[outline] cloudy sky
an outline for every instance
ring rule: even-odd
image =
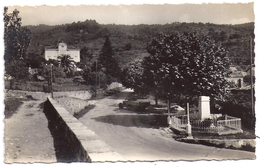
[[[204,4],[157,4],[141,5],[143,4],[135,5],[81,5],[73,6],[64,4],[63,6],[36,5],[36,6],[9,6],[9,13],[15,9],[19,9],[23,25],[33,25],[42,24],[53,25],[83,21],[87,19],[92,19],[101,24],[126,24],[130,25],[137,24],[163,24],[175,22],[198,22],[207,23],[207,22],[219,24],[237,24],[249,22],[253,22],[255,18],[254,15],[254,3],[244,3]]]

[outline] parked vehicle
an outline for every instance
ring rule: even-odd
[[[121,103],[119,103],[119,108],[121,109],[126,108],[132,110],[140,111],[144,111],[146,107],[148,107],[150,104],[150,102],[144,101],[139,101],[138,99],[134,98],[132,99],[128,99],[124,101]]]

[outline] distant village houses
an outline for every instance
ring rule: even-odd
[[[242,88],[246,86],[244,82],[244,77],[248,75],[249,77],[250,73],[247,71],[251,71],[249,70],[245,71],[241,71],[237,70],[238,69],[234,66],[231,66],[229,69],[230,73],[226,76],[226,80],[231,83],[235,84],[237,88]]]
[[[70,55],[71,58],[76,62],[80,62],[80,49],[73,49],[71,48],[69,49],[66,43],[62,42],[58,44],[58,48],[45,48],[45,60],[53,59],[56,60],[58,59],[58,56],[66,55]]]

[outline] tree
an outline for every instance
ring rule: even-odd
[[[130,63],[123,69],[122,74],[122,78],[121,80],[123,85],[128,88],[134,89],[135,92],[141,93],[145,93],[145,89],[144,88],[145,86],[143,80],[143,72],[144,70],[142,64],[142,60],[136,60]]]
[[[19,79],[18,80],[22,79],[26,79],[29,75],[29,71],[26,65],[26,62],[23,60],[17,59],[19,60],[14,60],[8,63],[5,67],[6,74],[10,75],[11,76],[15,79]]]
[[[110,40],[108,36],[107,36],[105,40],[104,44],[101,50],[101,52],[98,59],[98,64],[100,67],[101,68],[105,68],[105,73],[107,76],[108,80],[107,80],[109,83],[115,81],[119,79],[121,71],[120,67],[118,66],[118,62],[116,60],[113,56],[113,48],[112,48]]]
[[[6,6],[4,9],[4,38],[5,48],[4,59],[7,63],[15,59],[22,58],[26,55],[26,51],[30,43],[31,35],[31,33],[29,29],[21,26],[21,20],[22,20],[19,15],[19,11],[16,9],[11,13],[7,14],[8,9]]]
[[[92,51],[90,51],[87,47],[83,47],[80,51],[80,62],[81,66],[85,67],[83,66],[88,65],[90,65],[91,61],[92,57],[93,59],[93,55]]]
[[[222,97],[225,93],[225,89],[227,86],[227,82],[225,79],[225,71],[228,66],[229,62],[227,55],[227,53],[220,43],[216,43],[206,37],[199,36],[193,33],[176,34],[178,33],[169,35],[161,34],[157,37],[152,39],[147,48],[147,50],[150,56],[146,57],[143,62],[144,68],[145,84],[151,88],[157,90],[157,93],[163,94],[164,96],[169,95],[180,94],[190,97],[203,95],[213,97]]]
[[[73,60],[70,56],[71,55],[66,55],[62,54],[64,55],[58,56],[58,61],[60,66],[63,68],[65,73],[69,75],[72,74],[75,66],[75,62]]]
[[[42,63],[40,69],[39,67],[38,75],[42,76],[43,77],[50,83],[51,69],[52,71],[52,80],[55,84],[55,79],[60,77],[62,78],[66,77],[66,75],[63,68],[59,67],[58,62],[59,61],[51,59],[49,60],[44,63]]]

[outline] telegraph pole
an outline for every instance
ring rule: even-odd
[[[51,96],[53,99],[53,90],[52,83],[53,73],[52,75],[53,71],[53,65],[51,63],[51,76],[50,80],[51,92]]]

